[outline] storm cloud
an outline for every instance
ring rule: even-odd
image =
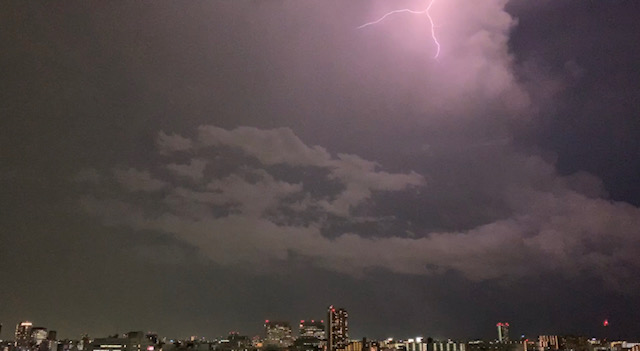
[[[10,286],[0,292],[2,323],[30,319],[72,338],[87,332],[97,337],[127,330],[156,330],[165,336],[219,335],[231,330],[257,334],[264,318],[318,318],[327,303],[348,308],[354,337],[468,337],[494,335],[495,322],[510,320],[516,333],[599,333],[602,318],[610,318],[613,334],[638,335],[637,325],[628,311],[638,304],[640,202],[637,67],[638,2],[605,1],[436,0],[430,10],[441,50],[437,58],[429,20],[424,14],[396,13],[375,25],[357,28],[396,9],[425,10],[423,0],[215,1],[192,3],[3,3],[0,18],[7,32],[0,41],[2,112],[0,177],[2,186],[0,278]]]
[[[197,141],[190,141],[191,149],[175,148],[174,152],[188,151],[193,155],[224,147],[242,150],[235,169],[223,178],[206,177],[197,184],[181,181],[182,177],[152,178],[147,171],[115,172],[116,178],[124,191],[161,191],[164,184],[173,184],[164,194],[162,201],[168,210],[159,211],[155,203],[148,203],[149,208],[120,200],[92,198],[86,209],[94,215],[109,214],[105,222],[129,225],[135,229],[165,232],[199,249],[212,261],[222,264],[245,264],[266,266],[275,261],[301,259],[324,268],[361,276],[370,268],[383,268],[395,273],[428,275],[456,271],[473,280],[504,278],[519,278],[552,272],[571,276],[586,273],[595,275],[614,288],[628,288],[627,283],[640,266],[636,253],[640,246],[636,233],[640,220],[640,208],[597,197],[600,184],[589,175],[559,176],[553,166],[539,157],[517,154],[499,161],[511,171],[505,176],[499,168],[488,173],[499,180],[498,197],[506,206],[505,216],[459,232],[430,232],[418,227],[419,237],[407,237],[401,233],[390,233],[385,237],[372,237],[367,231],[338,233],[332,238],[322,235],[322,228],[331,225],[330,215],[342,216],[349,220],[375,222],[384,219],[358,210],[358,206],[367,201],[369,211],[376,207],[372,195],[377,192],[421,191],[428,198],[430,187],[438,187],[443,180],[434,178],[428,184],[417,172],[389,173],[379,169],[379,165],[355,155],[340,154],[335,158],[320,146],[307,146],[289,129],[262,130],[248,127],[227,130],[213,126],[200,126]],[[306,186],[305,168],[325,169],[324,182],[336,182],[341,186],[337,192],[314,196]],[[289,178],[297,178],[295,182],[276,179],[268,170],[275,165],[288,167]],[[300,217],[307,217],[312,209],[314,217],[306,218],[305,225],[289,225],[281,223],[300,223]],[[221,215],[213,209],[225,207],[229,210]],[[206,167],[217,168],[215,157]],[[160,132],[158,144],[167,136]],[[474,206],[484,206],[480,200]]]

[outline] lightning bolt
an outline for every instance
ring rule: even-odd
[[[433,19],[430,13],[430,10],[435,1],[436,0],[430,0],[429,4],[426,9],[421,11],[417,11],[409,9],[402,9],[391,11],[385,14],[377,20],[363,24],[356,29],[362,29],[366,27],[380,23],[388,17],[400,13],[423,14],[427,16],[430,23],[431,29],[431,36],[434,43],[436,47],[436,52],[433,59],[437,59],[440,53],[441,47],[436,35],[435,28],[435,24]]]

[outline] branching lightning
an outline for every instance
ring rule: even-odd
[[[378,20],[366,23],[356,28],[361,29],[373,25],[380,23],[388,17],[392,15],[400,13],[423,14],[427,16],[430,23],[431,29],[431,36],[436,47],[436,52],[434,56],[437,59],[440,53],[441,47],[436,35],[435,28],[435,24],[431,15],[430,10],[435,1],[436,0],[430,0],[429,4],[426,9],[421,11],[417,11],[409,9],[401,9],[392,11],[387,13],[380,18]]]

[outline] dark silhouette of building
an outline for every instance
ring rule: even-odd
[[[237,332],[230,332],[228,336],[225,340],[220,341],[216,349],[220,351],[255,351],[256,349],[253,344],[253,341],[247,336],[241,335]]]
[[[297,351],[320,351],[323,349],[321,340],[315,337],[311,336],[301,336],[294,341],[294,349]]]
[[[565,335],[558,338],[558,345],[560,350],[583,351],[593,351],[594,348],[587,337],[583,336]]]

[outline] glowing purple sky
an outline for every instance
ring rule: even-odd
[[[374,25],[379,24],[387,18],[394,15],[407,13],[415,15],[424,15],[428,18],[430,26],[430,33],[434,44],[436,48],[434,56],[434,59],[437,59],[439,55],[441,49],[441,45],[438,40],[436,33],[436,25],[433,18],[430,14],[430,10],[436,0],[431,0],[428,4],[426,9],[421,11],[414,10],[410,9],[399,9],[388,12],[383,15],[378,19],[374,21],[368,22],[357,27],[358,29],[362,29]]]

